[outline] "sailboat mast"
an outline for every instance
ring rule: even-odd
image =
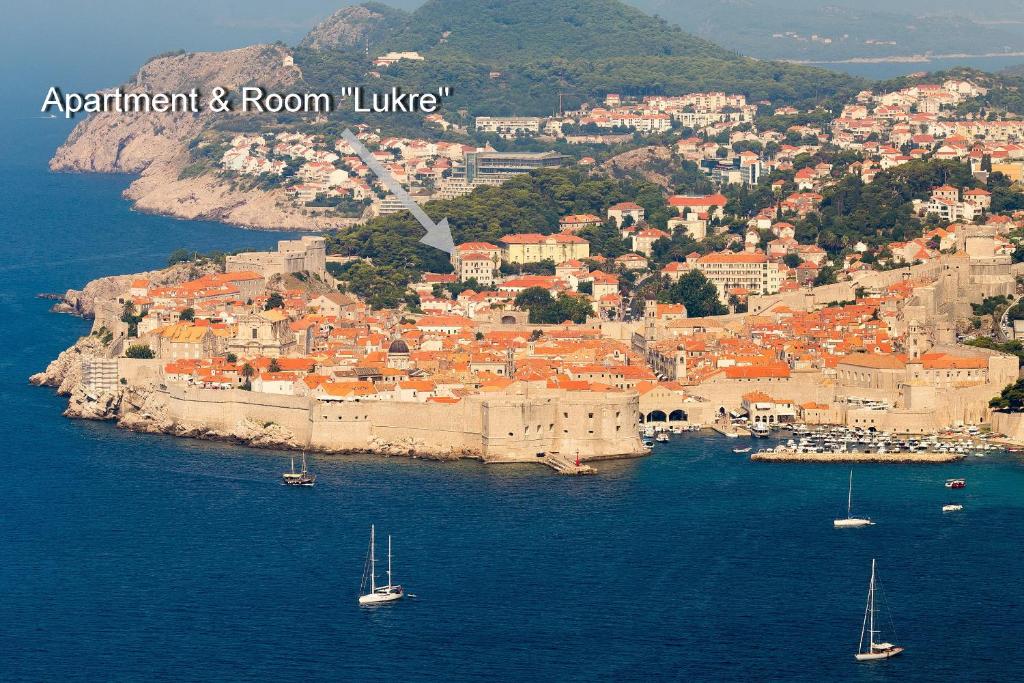
[[[849,519],[851,515],[852,503],[852,469],[849,476],[848,499],[848,513],[847,518]]]
[[[371,559],[371,593],[376,592],[375,579],[375,534],[374,525],[371,525],[371,547],[370,551]]]
[[[389,533],[388,538],[388,567],[387,571],[388,581],[388,586],[393,585],[392,576],[392,562],[391,541],[391,537]]]
[[[869,630],[869,651],[873,651],[875,646],[874,636],[875,637],[874,619],[875,615],[875,560],[873,557],[872,564],[872,570],[869,591],[869,617],[870,621]]]

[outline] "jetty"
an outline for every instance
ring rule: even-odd
[[[962,453],[940,452],[919,452],[915,453],[899,452],[823,452],[763,451],[754,453],[749,457],[753,461],[780,462],[807,462],[830,463],[866,462],[889,463],[947,463],[962,460],[966,456]]]
[[[575,459],[560,453],[547,453],[540,461],[544,464],[550,467],[560,474],[569,476],[592,475],[597,474],[597,470],[592,467],[581,462],[578,466]]]

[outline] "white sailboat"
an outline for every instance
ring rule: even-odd
[[[875,642],[876,635],[881,632],[876,627],[875,615],[877,610],[875,606],[876,586],[876,561],[872,559],[872,570],[867,601],[858,650],[855,655],[856,661],[869,661],[887,659],[901,654],[905,649],[888,642]],[[867,635],[867,643],[865,648],[865,635]]]
[[[387,584],[382,586],[376,586],[375,563],[375,529],[371,524],[371,537],[368,557],[361,582],[359,602],[360,605],[371,605],[391,602],[401,599],[404,595],[402,586],[393,584],[392,577],[392,568],[391,537],[388,535],[388,553]],[[369,583],[369,592],[363,593],[367,586],[367,579]]]
[[[851,469],[849,480],[847,517],[843,519],[834,519],[834,528],[851,528],[875,525],[869,518],[855,518],[851,516],[852,500],[852,471]]]

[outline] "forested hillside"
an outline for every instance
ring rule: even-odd
[[[864,82],[846,75],[784,63],[757,61],[730,51],[614,0],[486,0],[432,0],[408,16],[406,24],[369,47],[371,56],[391,50],[417,50],[427,58],[421,62],[402,62],[379,71],[380,86],[400,85],[407,89],[432,89],[443,83],[456,88],[450,108],[465,107],[475,114],[549,114],[557,108],[561,92],[567,107],[612,91],[628,95],[671,94],[707,90],[721,90],[746,94],[749,98],[808,107],[841,96],[853,95]],[[370,65],[359,46],[345,41],[330,49],[322,36],[336,30],[333,25],[316,27],[295,56],[309,84],[318,90],[361,82]],[[359,34],[376,35],[372,19],[360,18]],[[393,13],[380,20],[394,27],[398,21]]]

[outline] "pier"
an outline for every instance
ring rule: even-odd
[[[959,453],[924,452],[919,453],[891,452],[882,453],[874,452],[826,452],[822,453],[808,452],[766,451],[754,453],[749,457],[753,461],[782,462],[806,462],[829,463],[864,462],[893,463],[946,463],[953,462],[963,459],[966,455]]]
[[[550,467],[560,474],[569,476],[592,475],[597,474],[596,469],[581,462],[578,466],[575,459],[559,453],[549,453],[541,459],[542,463]]]

